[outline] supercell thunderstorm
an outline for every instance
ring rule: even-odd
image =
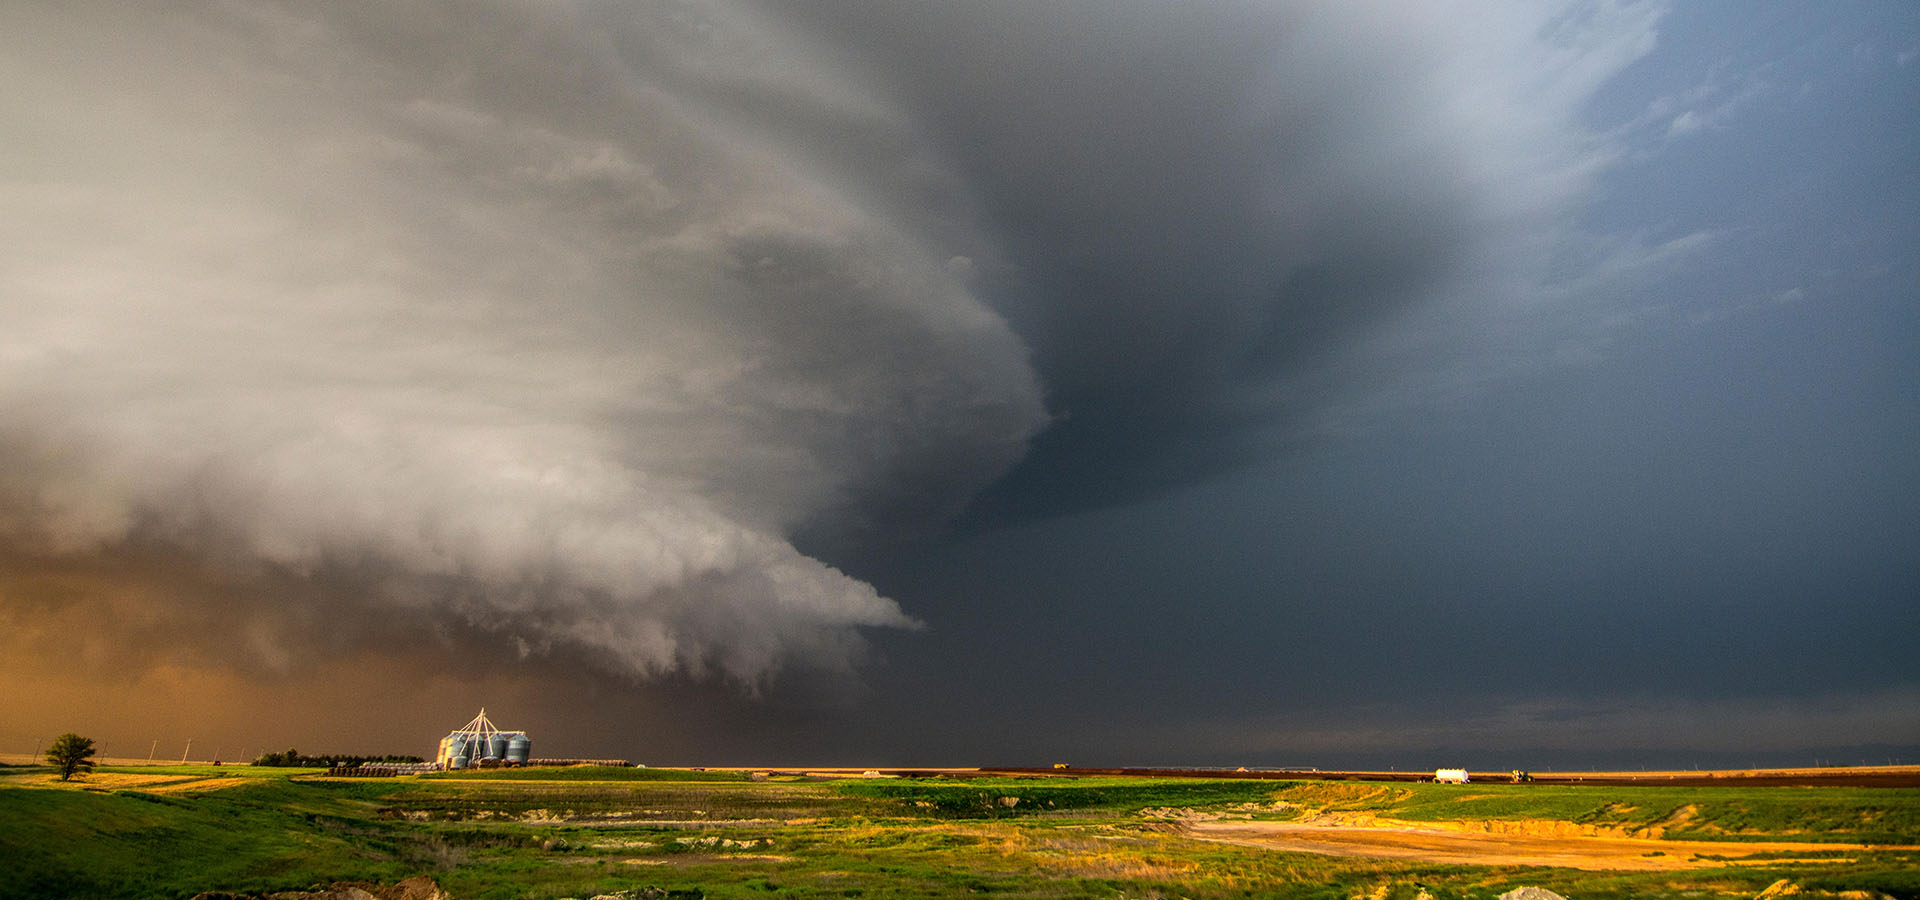
[[[1630,4],[1587,15],[1544,9],[1490,26],[1447,5],[1235,5],[1168,11],[1066,5],[869,10],[792,24],[789,11],[717,4],[205,5],[150,9],[16,3],[0,28],[0,193],[7,209],[0,275],[0,618],[32,625],[77,611],[126,647],[220,646],[224,664],[286,668],[314,651],[395,633],[579,657],[613,674],[717,676],[752,688],[791,666],[847,672],[861,659],[860,628],[916,626],[898,603],[794,546],[933,532],[1022,463],[1043,512],[1115,502],[1252,458],[1314,405],[1300,385],[1341,368],[1329,349],[1422,303],[1470,324],[1537,279],[1537,260],[1609,154],[1573,120],[1596,86],[1646,50],[1654,15]],[[1352,369],[1389,382],[1420,378],[1426,369],[1376,361]],[[982,64],[944,48],[993,48]]]

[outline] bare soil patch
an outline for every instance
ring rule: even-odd
[[[636,866],[667,866],[678,867],[694,865],[724,863],[783,863],[795,861],[796,857],[773,854],[677,854],[672,856],[629,858],[621,860],[622,864]]]
[[[1607,835],[1571,834],[1559,828],[1542,828],[1538,834],[1505,822],[1498,830],[1476,831],[1380,820],[1368,825],[1230,820],[1185,822],[1186,833],[1200,839],[1262,848],[1336,856],[1405,859],[1453,864],[1554,866],[1590,870],[1656,871],[1749,864],[1820,864],[1846,861],[1832,853],[1866,851],[1865,845],[1828,843],[1675,841]]]

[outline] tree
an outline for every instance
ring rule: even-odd
[[[92,759],[96,752],[92,740],[73,733],[66,733],[57,737],[47,751],[45,756],[48,763],[60,771],[60,781],[69,781],[77,773],[83,775],[94,767]]]

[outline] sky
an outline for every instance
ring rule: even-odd
[[[423,754],[480,708],[548,754],[655,764],[1453,766],[1495,769],[1920,763],[1920,18],[1907,3],[1411,2],[966,2],[187,3],[156,7],[23,0],[0,14],[0,577],[0,752],[25,753],[67,730],[94,736],[109,756],[249,757],[269,749]]]

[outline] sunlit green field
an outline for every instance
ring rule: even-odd
[[[1519,866],[1470,866],[1323,856],[1198,841],[1179,824],[1188,815],[1288,820],[1327,813],[1364,813],[1403,821],[1552,820],[1623,829],[1659,827],[1668,839],[1920,845],[1920,791],[1904,789],[1361,784],[1184,779],[1074,778],[751,780],[737,773],[588,768],[331,780],[317,770],[226,767],[105,768],[73,785],[48,785],[44,769],[0,768],[0,898],[92,897],[183,898],[208,890],[260,893],[350,880],[388,883],[427,873],[456,898],[585,897],[651,888],[713,898],[817,897],[1198,898],[1489,898],[1521,885],[1540,885],[1572,898],[1754,896],[1783,876],[1810,890],[1864,890],[1920,899],[1920,853],[1901,849],[1836,852],[1816,864],[1761,863],[1663,872],[1599,872]]]

